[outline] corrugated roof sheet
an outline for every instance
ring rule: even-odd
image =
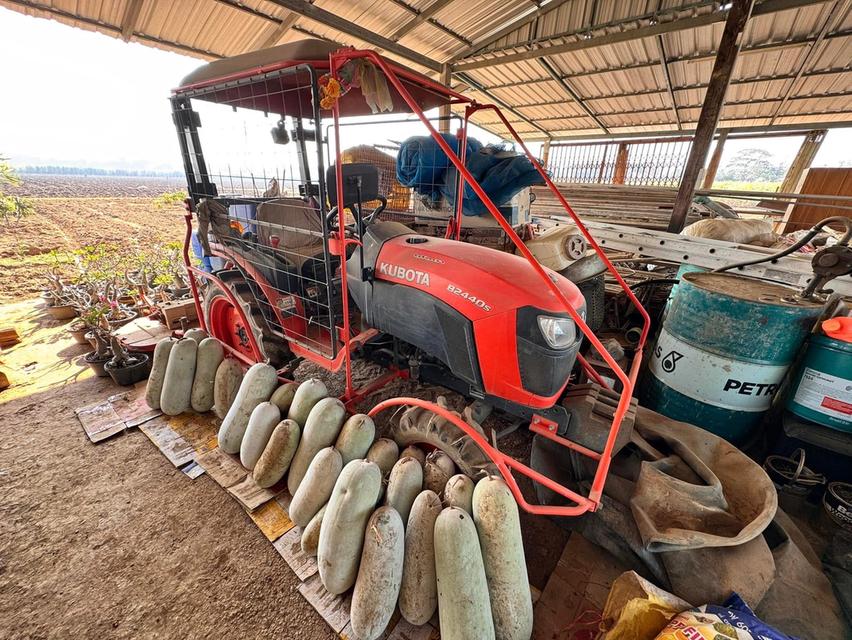
[[[679,20],[711,18],[720,13],[719,4],[706,0],[662,0],[659,5],[628,0],[548,0],[538,7],[529,0],[315,0],[314,5],[386,39],[396,36],[398,44],[440,63],[494,62],[459,73],[454,83],[464,89],[467,77],[478,87],[467,91],[485,103],[497,99],[513,108],[506,116],[518,130],[533,137],[601,134],[600,122],[612,133],[676,130],[679,122],[684,130],[694,129],[724,23],[720,22],[683,28],[656,35],[552,54],[542,58],[567,87],[563,87],[539,59],[523,59],[501,62],[501,58],[541,47],[581,42]],[[719,124],[728,128],[852,121],[852,4],[847,0],[766,0],[758,4],[743,36],[743,45]],[[310,36],[361,47],[373,45],[290,10],[270,0],[0,0],[0,6],[121,38],[123,29],[132,41],[208,59],[233,55]],[[497,133],[506,133],[493,114],[481,113],[474,119]],[[392,53],[385,53],[419,71],[436,73]],[[769,13],[760,7],[774,1],[787,8]],[[661,45],[671,81],[673,104],[661,58]],[[127,23],[137,2],[139,11],[132,24]],[[570,97],[571,90],[583,104]]]

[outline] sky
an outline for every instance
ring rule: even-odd
[[[33,18],[0,7],[0,58],[5,62],[0,85],[0,155],[10,156],[13,166],[56,165],[154,171],[182,170],[168,99],[171,89],[179,84],[180,79],[204,61],[59,24],[55,21]],[[407,124],[378,127],[349,127],[345,132],[344,145],[396,141],[425,132],[420,126]],[[789,137],[766,141],[728,141],[721,165],[745,148],[764,147],[774,155],[776,161],[790,162],[802,139]],[[852,130],[830,130],[813,166],[831,166],[850,157],[848,151],[852,144]],[[249,139],[248,130],[216,119],[228,133],[219,133],[222,154],[231,156]],[[250,126],[265,136],[275,121],[271,117],[260,122],[256,117]],[[480,130],[477,137],[488,143],[498,139]],[[208,137],[212,137],[211,121],[208,115]]]

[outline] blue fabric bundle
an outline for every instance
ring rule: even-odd
[[[495,205],[499,207],[510,201],[512,197],[524,188],[545,183],[541,175],[526,156],[508,153],[499,147],[487,146],[467,157],[466,167]],[[474,192],[470,184],[465,184],[462,210],[465,215],[478,216],[486,213],[487,209],[484,203]],[[441,191],[451,208],[455,206],[457,191],[456,177],[458,172],[454,167],[449,167]]]
[[[431,136],[415,136],[404,141],[400,147],[396,165],[397,178],[402,185],[413,188],[416,192],[429,198],[433,207],[437,208],[443,196],[452,209],[455,205],[457,190],[456,177],[458,173],[447,156]],[[522,189],[534,185],[544,184],[544,180],[526,157],[509,152],[498,146],[484,146],[474,138],[467,138],[466,167],[497,207],[502,206]],[[487,212],[486,206],[474,192],[470,185],[466,184],[463,196],[463,214],[479,216]],[[458,153],[459,141],[453,134],[441,134],[454,153]]]
[[[404,141],[400,147],[396,164],[397,178],[402,185],[413,188],[416,192],[430,197],[433,202],[440,201],[442,185],[446,177],[447,170],[451,165],[450,159],[431,136],[414,136]],[[474,138],[467,138],[467,158],[482,148],[482,144]],[[453,134],[440,134],[456,154],[459,149],[459,141]]]

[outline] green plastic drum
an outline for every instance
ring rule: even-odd
[[[669,417],[697,425],[734,442],[745,441],[760,423],[791,364],[823,309],[821,304],[796,299],[796,289],[779,284],[733,274],[693,272],[684,274],[649,359],[640,394],[641,404]]]
[[[824,426],[852,433],[852,343],[830,338],[824,335],[812,335],[808,341],[805,354],[793,385],[793,390],[787,402],[787,409],[800,417]]]

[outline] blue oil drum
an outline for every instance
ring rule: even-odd
[[[852,434],[852,343],[817,334],[809,338],[801,365],[798,371],[786,406],[789,411],[806,420]]]
[[[760,423],[791,364],[822,311],[822,304],[796,299],[796,289],[780,284],[733,274],[692,272],[684,274],[649,359],[640,393],[640,403],[671,418],[697,425],[736,443],[746,440]]]

